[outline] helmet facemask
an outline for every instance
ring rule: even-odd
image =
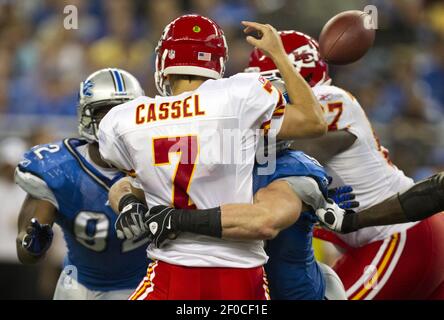
[[[90,143],[94,142],[98,142],[98,134],[99,126],[100,122],[107,113],[114,107],[128,101],[128,99],[121,99],[123,100],[107,101],[100,101],[88,104],[84,106],[80,105],[78,107],[79,128],[79,132],[81,136],[85,138]]]

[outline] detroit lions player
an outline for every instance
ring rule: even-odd
[[[20,261],[27,264],[35,263],[42,258],[50,247],[53,235],[51,227],[54,222],[60,225],[63,230],[68,249],[64,264],[65,269],[60,276],[53,299],[127,299],[145,273],[147,262],[145,249],[146,239],[135,241],[129,240],[123,241],[118,239],[113,226],[117,217],[107,203],[109,190],[113,183],[125,175],[108,166],[101,158],[98,151],[97,136],[98,124],[106,113],[115,106],[143,95],[143,90],[135,77],[125,71],[117,69],[102,69],[92,74],[80,85],[80,99],[78,109],[79,131],[83,139],[67,139],[54,143],[34,147],[26,153],[16,170],[16,182],[28,193],[21,210],[18,223],[17,251]]]

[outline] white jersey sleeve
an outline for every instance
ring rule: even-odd
[[[313,90],[324,111],[324,117],[328,125],[328,131],[346,130],[358,137],[363,135],[363,133],[356,118],[357,109],[361,108],[357,100],[348,92],[340,88],[333,86],[318,86],[313,88]]]
[[[241,128],[246,129],[259,127],[267,132],[271,129],[278,133],[282,124],[286,103],[281,92],[273,86],[271,82],[257,73],[241,73],[230,78],[230,96],[233,106],[237,108],[239,118],[241,122]]]
[[[98,134],[99,142],[99,151],[102,158],[104,160],[118,169],[130,173],[133,171],[132,161],[130,155],[121,140],[122,136],[119,135],[118,130],[119,123],[118,118],[118,114],[116,113],[117,107],[115,107],[109,111],[99,124],[99,130]]]

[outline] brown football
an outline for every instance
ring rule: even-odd
[[[320,54],[328,63],[341,65],[351,63],[357,61],[367,52],[374,42],[375,36],[375,29],[366,27],[365,19],[370,19],[369,15],[362,11],[352,10],[340,13],[329,20],[325,25],[322,30],[319,38]]]

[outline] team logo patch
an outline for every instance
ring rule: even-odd
[[[322,94],[318,96],[318,99],[321,101],[328,101],[332,99],[332,95],[330,94]]]
[[[93,88],[94,84],[91,80],[87,80],[89,81],[83,82],[82,90],[82,94],[87,97],[92,97],[93,95],[92,91],[90,90]]]
[[[169,50],[168,54],[168,58],[172,60],[173,59],[175,59],[175,50]]]
[[[158,229],[158,223],[154,222],[152,222],[149,224],[149,228],[152,234],[155,235]]]

